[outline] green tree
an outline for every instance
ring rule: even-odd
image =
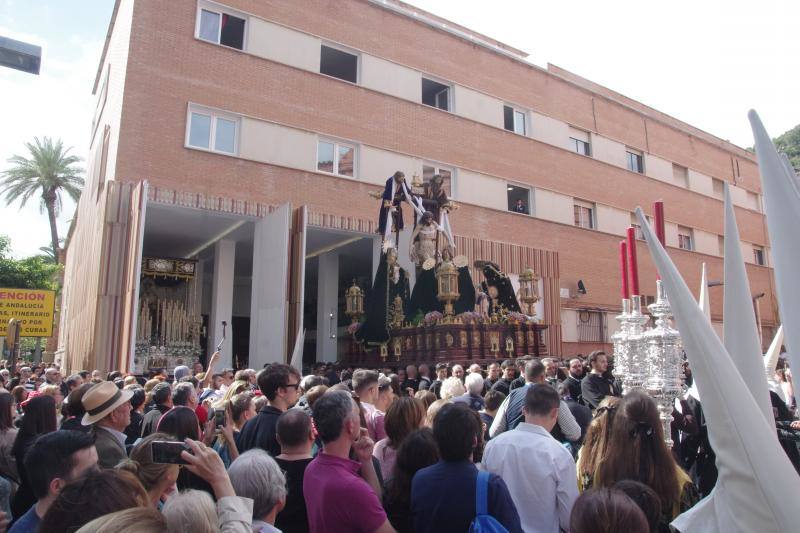
[[[59,260],[61,258],[56,220],[62,208],[62,194],[66,194],[77,202],[84,184],[82,176],[83,170],[74,166],[82,160],[77,156],[68,154],[72,148],[64,148],[61,139],[54,141],[47,136],[40,140],[37,136],[32,143],[25,143],[30,159],[20,155],[13,156],[7,160],[12,166],[3,172],[0,181],[0,194],[4,195],[8,206],[19,199],[21,208],[34,196],[40,196],[40,211],[46,209],[50,224],[51,242],[54,256]]]
[[[53,290],[57,289],[57,274],[61,267],[39,256],[30,257],[22,259],[14,259],[11,255],[10,239],[4,235],[0,235],[0,287],[31,289],[46,289]]]
[[[775,145],[779,152],[785,153],[789,159],[795,171],[796,172],[800,172],[800,124],[780,136],[774,139]]]

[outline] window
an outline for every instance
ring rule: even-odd
[[[504,128],[509,131],[522,135],[527,135],[527,113],[508,105],[504,105]]]
[[[445,167],[432,163],[423,164],[423,183],[428,183],[434,175],[440,175],[443,179],[442,186],[449,199],[453,197],[452,190],[453,192],[453,168]]]
[[[426,78],[422,78],[422,104],[438,108],[446,111],[450,111],[450,86]]]
[[[679,248],[685,250],[692,251],[694,250],[693,241],[693,229],[681,226],[678,226],[678,240]]]
[[[320,68],[320,73],[354,83],[358,82],[358,56],[354,54],[335,48],[325,45],[321,45]]]
[[[318,143],[317,162],[317,167],[318,171],[344,176],[354,177],[355,157],[355,146],[333,141],[320,140]]]
[[[508,210],[514,212],[528,215],[531,214],[531,194],[530,189],[516,185],[508,184],[507,189]]]
[[[226,13],[205,8],[201,8],[197,32],[197,37],[203,40],[241,50],[244,50],[245,19],[241,17],[236,16]]]
[[[677,185],[688,188],[688,170],[687,168],[673,163],[673,180],[675,183]]]
[[[573,128],[569,128],[569,139],[568,148],[579,154],[587,156],[591,156],[591,146],[588,132]]]
[[[606,342],[606,327],[604,313],[596,311],[582,310],[578,310],[578,342],[587,342],[602,343]]]
[[[626,149],[627,165],[628,170],[639,173],[644,173],[643,156],[641,152],[632,151],[631,149]]]
[[[237,150],[237,141],[239,121],[235,116],[224,115],[208,110],[191,108],[190,112],[187,143],[190,147],[231,154],[235,154]]]
[[[595,208],[594,204],[578,200],[574,200],[574,225],[580,227],[588,229],[593,229],[595,226],[594,216]]]
[[[713,195],[719,198],[723,198],[724,194],[724,185],[723,181],[712,177],[712,187]]]
[[[764,248],[759,246],[753,246],[754,260],[755,265],[765,266],[765,259]]]
[[[98,93],[98,99],[95,112],[92,123],[92,136],[91,143],[93,143],[94,137],[103,111],[107,100],[108,90],[108,85],[110,74],[110,62],[107,66],[103,81]]]

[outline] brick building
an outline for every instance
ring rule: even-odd
[[[617,247],[639,204],[649,213],[656,198],[666,201],[666,245],[688,282],[699,288],[701,263],[707,262],[710,279],[722,279],[723,181],[731,185],[752,292],[765,295],[757,301],[766,344],[776,323],[776,307],[755,156],[743,149],[551,64],[545,70],[526,61],[526,53],[396,0],[287,1],[283,0],[176,0],[169,2],[117,0],[93,90],[97,97],[87,183],[71,230],[60,337],[60,354],[71,367],[133,368],[133,349],[141,332],[141,257],[189,259],[196,268],[191,289],[183,294],[184,307],[204,319],[203,350],[208,352],[222,340],[221,320],[232,325],[223,344],[224,357],[257,368],[290,352],[298,330],[306,329],[305,360],[334,360],[345,344],[343,292],[354,281],[367,288],[381,245],[375,232],[378,202],[370,197],[396,169],[426,179],[439,172],[459,208],[450,216],[460,253],[495,261],[512,274],[532,265],[542,278],[539,315],[548,326],[546,341],[551,354],[565,356],[608,345],[619,309]],[[642,293],[655,294],[655,272],[644,247],[640,247]],[[719,326],[722,310],[721,290],[712,288],[712,320]]]

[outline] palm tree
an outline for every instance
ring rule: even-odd
[[[40,211],[46,208],[49,219],[53,254],[58,262],[61,258],[56,220],[62,208],[62,192],[77,202],[84,184],[82,176],[83,169],[74,166],[82,160],[79,156],[69,155],[70,148],[65,149],[60,138],[54,142],[50,137],[44,137],[41,141],[37,136],[32,143],[24,143],[31,157],[31,159],[16,154],[7,160],[13,166],[0,174],[4,177],[0,180],[0,194],[4,195],[7,206],[19,199],[21,208],[30,198],[36,195],[40,196]]]

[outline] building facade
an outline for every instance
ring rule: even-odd
[[[178,296],[184,312],[204,320],[199,328],[205,355],[221,342],[224,358],[254,367],[287,357],[299,332],[305,331],[305,360],[335,360],[346,342],[343,293],[354,282],[367,289],[381,249],[376,224],[378,201],[370,197],[396,169],[425,180],[438,173],[459,208],[450,216],[459,254],[498,262],[510,274],[531,266],[542,276],[539,315],[548,327],[546,343],[551,354],[567,356],[609,346],[620,307],[617,244],[633,221],[636,205],[652,215],[652,201],[666,202],[666,246],[689,284],[699,287],[701,264],[707,263],[710,280],[722,279],[723,181],[730,184],[752,289],[767,344],[777,316],[757,165],[752,153],[551,64],[545,70],[526,61],[526,53],[395,0],[288,1],[282,0],[177,0],[170,2],[117,0],[93,91],[97,97],[86,187],[71,230],[59,345],[62,358],[72,367],[133,368],[137,337],[142,337],[142,257],[190,260],[196,272]],[[644,247],[639,247],[641,286],[646,297],[655,295],[655,271]],[[711,290],[712,322],[721,324],[722,295]],[[160,284],[153,301],[173,290]],[[400,249],[403,260],[409,237],[403,233]],[[223,340],[222,320],[231,326]]]

